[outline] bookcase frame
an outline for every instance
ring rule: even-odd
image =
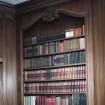
[[[90,19],[88,15],[91,15],[89,14],[87,15],[86,13],[82,14],[80,13],[76,13],[72,11],[72,12],[71,14],[71,10],[69,14],[71,17],[73,12],[73,17],[75,13],[76,18],[77,17],[83,17],[85,19],[85,23],[86,29],[85,27],[86,31],[85,30],[86,34],[85,32],[86,44],[86,67],[87,75],[88,75],[86,79],[87,79],[88,88],[87,91],[88,89],[87,96],[87,105],[94,105],[94,79],[93,64],[94,66],[93,61],[93,41],[92,32],[92,28],[91,28],[92,26],[90,22],[91,22],[91,17]],[[21,98],[22,100],[21,100],[23,104],[23,96],[24,96],[23,91],[23,83],[24,85],[23,78],[23,71],[24,73],[23,66],[23,50],[21,50],[21,59],[20,57],[21,61],[21,86],[22,84],[21,88],[21,92],[22,98]],[[23,49],[23,40],[22,36],[24,31],[21,33],[20,32],[20,37],[21,49]],[[27,30],[27,27],[26,29],[22,29],[22,30]],[[38,81],[41,82],[45,82],[43,81]],[[43,95],[45,95],[44,93]],[[63,95],[62,93],[61,95]]]

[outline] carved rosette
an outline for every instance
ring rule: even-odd
[[[49,7],[44,10],[42,18],[44,22],[45,21],[51,22],[54,21],[57,17],[58,19],[59,15],[56,9],[57,8],[51,7]]]

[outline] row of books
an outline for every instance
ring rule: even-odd
[[[59,68],[47,70],[43,70],[33,71],[24,71],[24,80],[27,81],[39,81],[37,80],[41,81],[42,79],[42,81],[47,80],[65,80],[69,79],[67,80],[72,79],[79,79],[86,78],[86,70],[85,66],[77,66],[75,67],[71,67]]]
[[[84,80],[77,80],[79,81],[75,80],[77,81],[70,81],[66,82],[68,81],[62,82],[51,82],[47,83],[49,82],[39,83],[24,83],[24,93],[27,94],[45,94],[43,93],[47,94],[48,92],[48,94],[52,93],[56,93],[60,94],[65,93],[65,94],[69,93],[82,92],[86,92],[86,81]]]
[[[60,41],[46,43],[41,45],[31,46],[33,47],[28,47],[24,48],[24,56],[26,57],[30,57],[39,55],[43,55],[57,53],[64,52],[72,50],[81,49],[85,49],[85,39],[83,38],[79,38],[77,39],[72,39]]]
[[[27,59],[24,59],[24,68],[37,68],[44,67],[55,66],[59,66],[71,64],[82,63],[86,62],[85,61],[85,51],[79,51],[75,52],[72,52],[64,54],[55,55],[49,56],[39,57]]]
[[[79,94],[74,94],[66,96],[24,96],[24,105],[87,105],[86,102],[86,94],[84,93],[77,93]]]
[[[79,27],[78,27],[67,30],[64,32],[51,33],[53,34],[50,33],[49,35],[40,35],[42,36],[35,35],[30,37],[26,37],[24,41],[24,44],[25,46],[34,44],[43,43],[47,42],[48,41],[60,39],[65,38],[70,38],[71,37],[84,35],[84,25]]]

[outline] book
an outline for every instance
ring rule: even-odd
[[[85,79],[83,78],[86,78],[86,67],[82,65],[78,65],[78,64],[85,63],[85,37],[81,35],[84,35],[84,26],[79,26],[66,31],[66,32],[55,33],[47,35],[36,36],[26,37],[24,41],[24,68],[26,69],[24,72],[24,81],[25,79],[24,86],[24,94],[29,96],[25,96],[24,99],[24,105],[86,105],[86,100],[87,84]],[[32,96],[30,95],[32,94],[37,94],[36,96]],[[67,95],[70,93],[72,95]],[[61,94],[65,94],[66,95],[61,95]],[[54,95],[49,95],[52,94]]]
[[[68,98],[68,105],[72,105],[72,95],[69,95]]]
[[[66,104],[66,99],[67,97],[66,96],[62,96],[61,99],[61,105],[66,105],[67,103]]]
[[[74,36],[74,29],[69,29],[71,30],[68,30],[64,33],[66,34],[66,38],[69,38]]]
[[[80,104],[76,102],[79,102],[77,100],[78,94],[74,93],[76,94],[72,94],[72,105],[77,105]]]
[[[27,100],[25,95],[24,98],[24,105],[27,105],[27,101],[26,103]]]
[[[46,72],[44,76],[46,80],[51,80],[52,76],[51,70],[46,70]]]
[[[61,97],[60,96],[56,96],[56,105],[61,105]]]
[[[37,42],[37,38],[38,37],[34,36],[32,38],[32,44],[36,44]]]
[[[50,42],[48,45],[48,53],[51,54],[56,52],[56,42]]]
[[[54,40],[65,38],[65,32],[60,32],[51,34],[44,36],[46,35],[42,36],[44,35],[41,36],[38,36],[37,39],[37,43],[44,43],[49,41]]]
[[[59,49],[59,52],[64,52],[64,41],[59,41],[59,47],[58,45]]]
[[[74,35],[77,36],[81,36],[82,34],[82,26],[78,27],[77,26],[74,30]]]
[[[31,96],[31,105],[37,105],[35,104],[36,98],[36,96]]]
[[[81,38],[79,39],[80,43],[80,49],[85,49],[85,38]]]
[[[79,105],[86,105],[86,95],[87,94],[83,93],[78,94],[80,95]]]
[[[45,105],[56,105],[56,101],[55,98],[56,100],[55,96],[46,96],[45,99]]]
[[[57,66],[64,65],[64,55],[62,54],[58,55],[54,55],[52,59],[53,61],[53,66]]]

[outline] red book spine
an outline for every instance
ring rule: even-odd
[[[56,101],[54,96],[51,96],[47,97],[46,95],[45,100],[45,105],[55,105]]]
[[[59,44],[59,52],[64,52],[64,41],[60,41]]]

